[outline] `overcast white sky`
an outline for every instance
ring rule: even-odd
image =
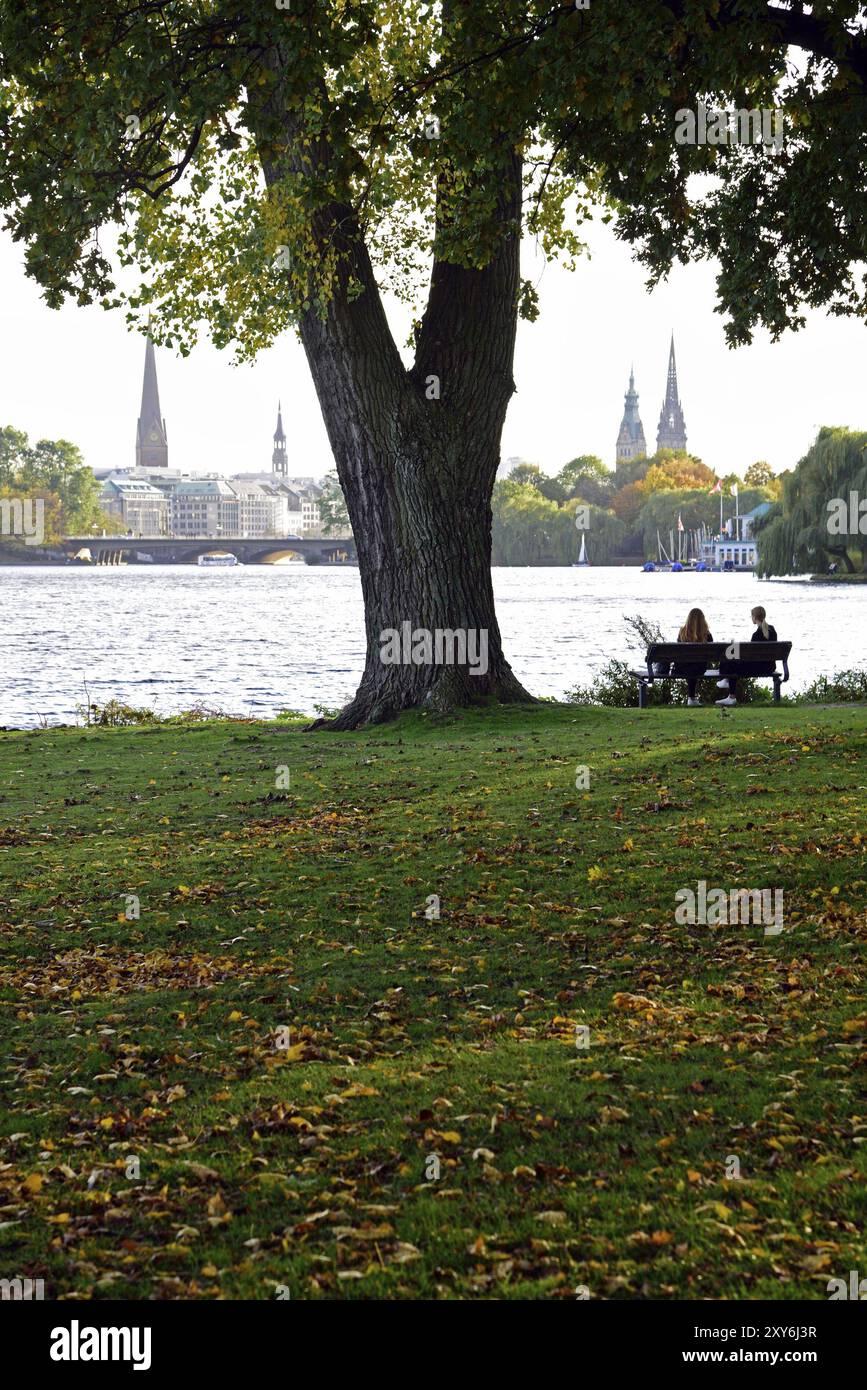
[[[518,389],[510,407],[503,439],[503,459],[517,454],[554,473],[575,454],[596,453],[611,467],[630,365],[634,359],[641,414],[649,447],[653,448],[664,390],[670,332],[675,331],[680,387],[690,450],[719,472],[739,471],[763,457],[778,471],[798,461],[822,424],[867,428],[865,366],[866,328],[856,322],[811,314],[806,329],[772,345],[764,334],[751,347],[731,352],[724,343],[721,318],[714,312],[714,270],[707,264],[676,269],[667,283],[648,296],[642,270],[601,222],[591,234],[592,255],[573,274],[535,260],[532,245],[526,248],[524,273],[539,281],[540,320],[520,326],[515,376]],[[127,332],[122,312],[68,305],[58,312],[45,308],[36,285],[23,274],[21,250],[0,234],[0,302],[4,308],[0,344],[0,422],[25,430],[33,438],[67,438],[78,444],[93,467],[132,465],[144,353],[144,340]],[[287,332],[251,366],[236,368],[205,339],[187,360],[158,349],[157,365],[172,468],[229,473],[269,468],[278,396],[282,398],[291,474],[320,476],[333,464],[314,389],[300,345]],[[399,344],[407,337],[405,314],[392,315]]]

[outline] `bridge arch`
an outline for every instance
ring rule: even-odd
[[[87,549],[94,559],[106,552],[119,552],[127,556],[137,551],[150,555],[158,562],[195,564],[200,556],[217,552],[232,554],[242,564],[271,563],[291,556],[313,565],[356,563],[356,551],[353,539],[300,536],[259,538],[241,537],[153,537],[116,535],[96,537],[67,537],[63,545],[69,559],[79,550]]]

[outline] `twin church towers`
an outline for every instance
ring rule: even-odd
[[[659,420],[656,445],[657,451],[667,448],[680,452],[686,452],[686,426],[678,392],[674,339],[672,334],[667,379],[666,393]],[[629,390],[625,396],[625,409],[616,444],[616,462],[629,460],[648,455],[648,451],[638,407],[638,394],[634,386],[634,372],[630,372]]]

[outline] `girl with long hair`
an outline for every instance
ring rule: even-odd
[[[706,619],[701,609],[693,608],[688,614],[686,622],[680,629],[677,642],[686,644],[699,643],[708,643],[713,641]],[[697,697],[698,680],[704,675],[706,662],[677,661],[673,667],[673,674],[684,677],[687,681],[688,695],[687,705],[698,706],[702,703]]]

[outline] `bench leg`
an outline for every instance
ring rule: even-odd
[[[780,678],[774,675],[773,679],[774,689],[773,698],[775,702],[779,702],[781,697],[780,684],[781,686]]]
[[[647,681],[639,681],[639,688],[638,692],[639,702],[639,708],[643,709],[646,707],[647,685]]]

